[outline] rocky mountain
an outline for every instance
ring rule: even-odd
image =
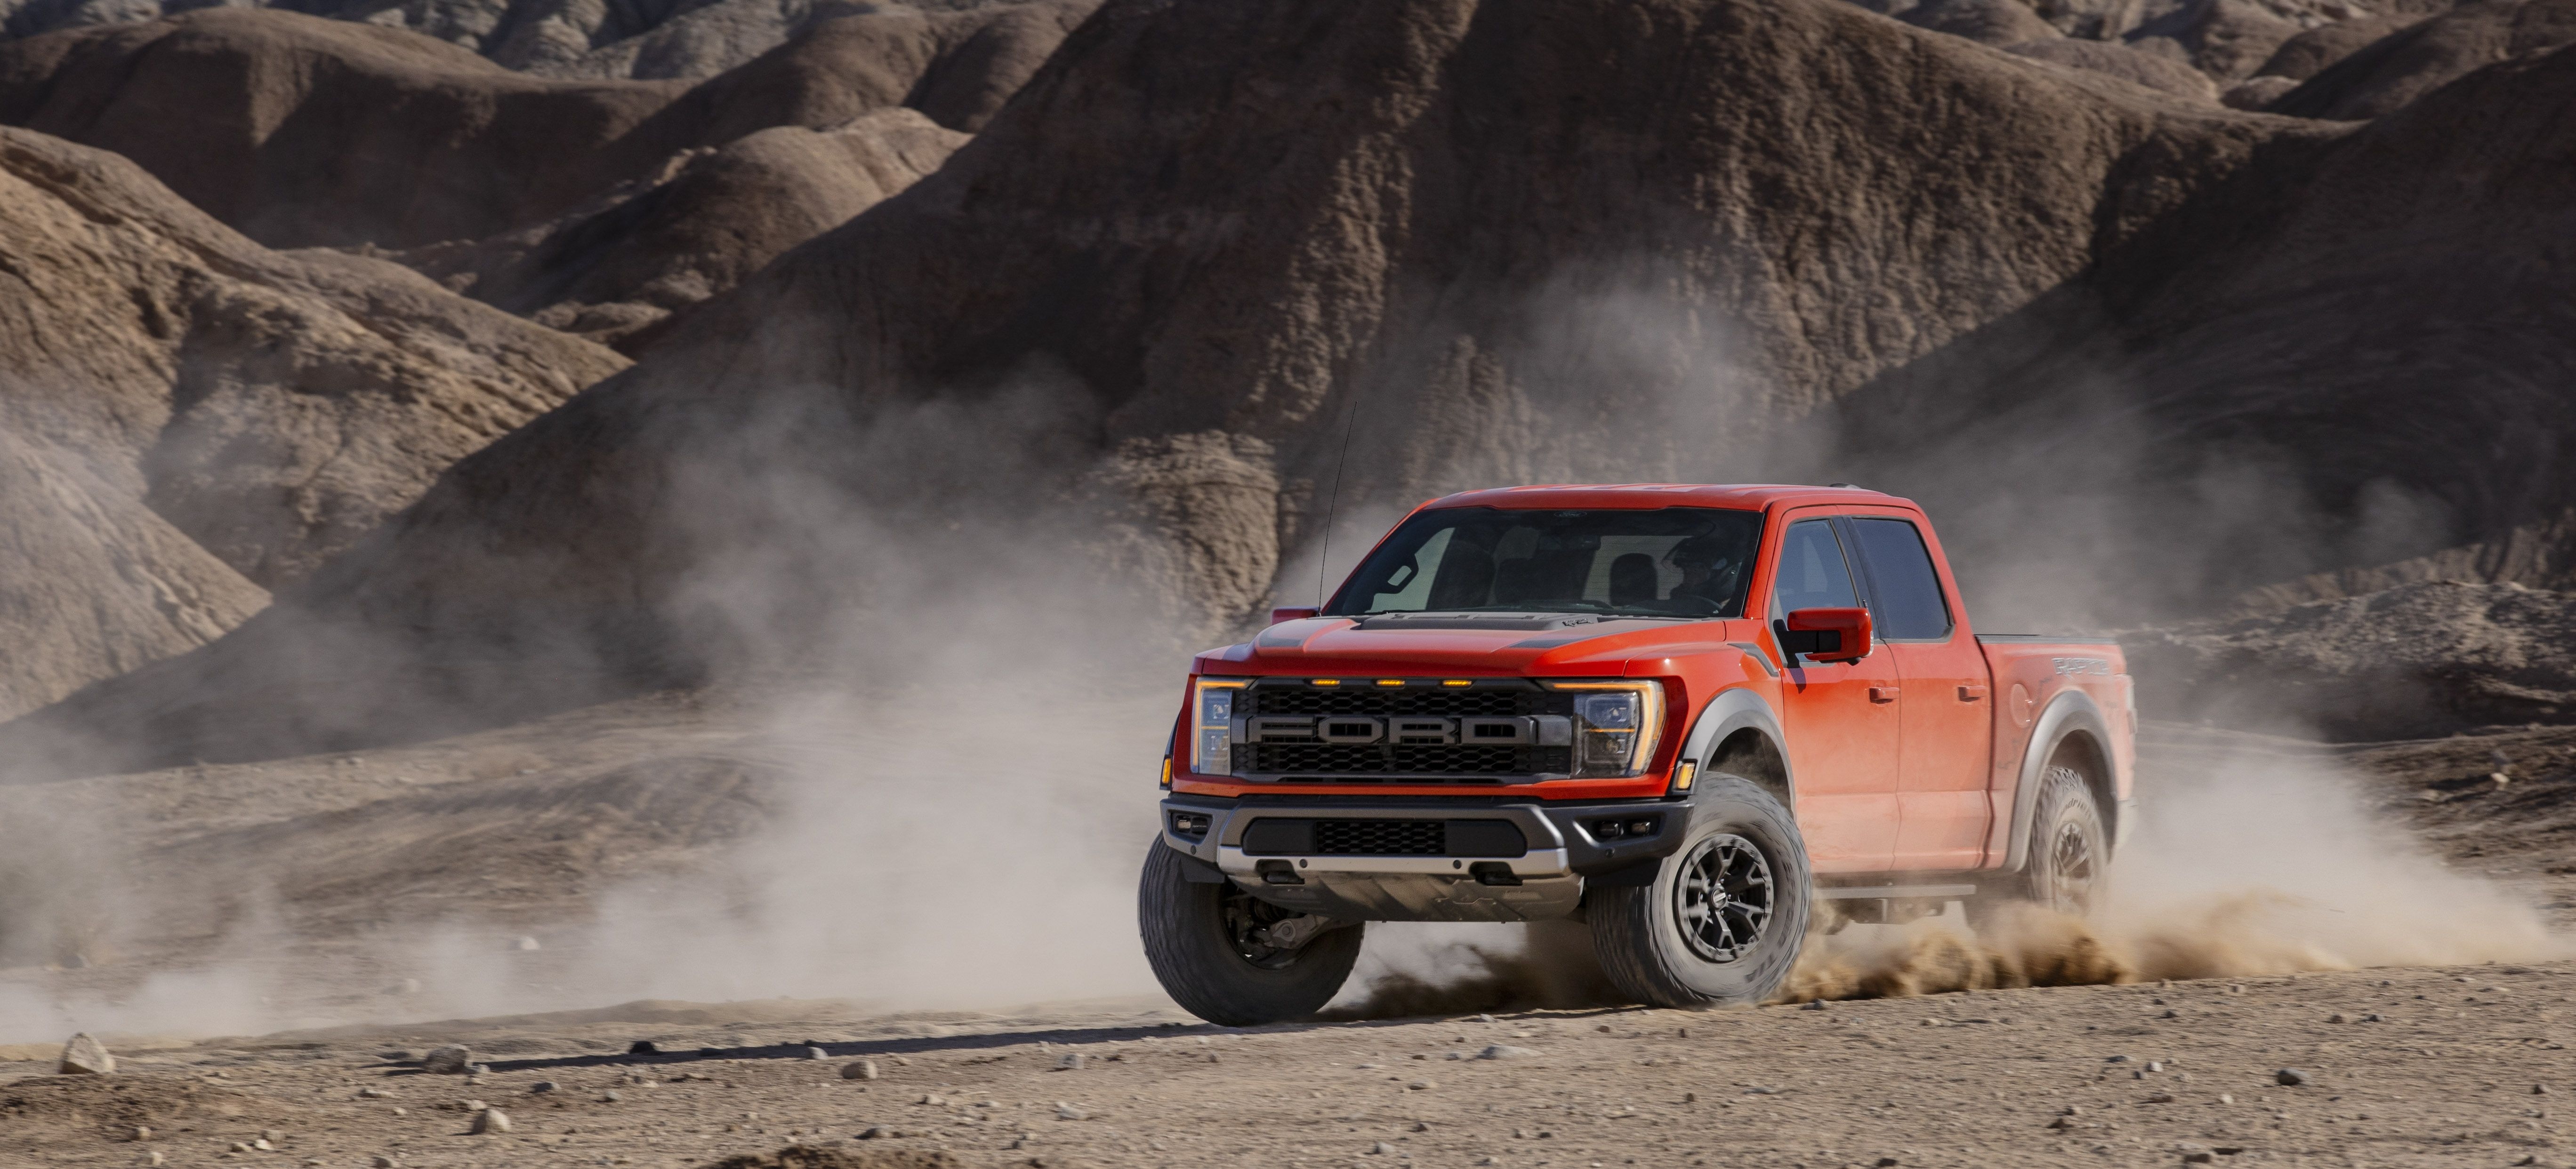
[[[623,366],[618,355],[453,296],[404,268],[332,253],[272,253],[213,221],[119,157],[22,130],[0,129],[0,369],[0,623],[14,649],[0,677],[0,711],[23,712],[94,681],[209,641],[264,606],[267,589],[291,583],[417,497],[448,464]]]
[[[2576,3],[2569,0],[2472,0],[2450,13],[2399,30],[2343,55],[2305,78],[2305,83],[2272,102],[2270,111],[2304,117],[2339,119],[2374,118],[2396,110],[2474,71],[2503,60],[2546,52],[2576,42]]]
[[[2152,718],[2249,724],[2287,733],[2366,741],[2431,738],[2476,727],[2576,719],[2576,595],[2504,583],[2428,581],[2346,599],[2308,603],[2272,614],[2124,634],[2122,640],[2147,698],[2141,712]]]
[[[865,0],[679,0],[610,6],[554,0],[426,0],[391,8],[375,3],[342,4],[324,0],[293,0],[287,3],[231,6],[273,9],[415,33],[473,52],[505,67],[546,76],[651,79],[704,79],[745,63],[824,22],[855,17],[912,31],[896,35],[951,44],[982,40],[988,53],[1036,27],[1026,9],[1055,7],[1004,0],[916,0],[906,3]],[[183,0],[0,0],[0,37],[20,38],[69,29],[152,21],[205,8]]]
[[[883,108],[826,130],[786,125],[758,131],[719,147],[685,151],[669,160],[664,172],[617,188],[556,220],[477,241],[432,245],[393,257],[467,296],[630,352],[659,335],[670,314],[735,285],[785,250],[835,227],[935,170],[970,136],[942,128],[914,110]]]
[[[2558,469],[2570,434],[2566,194],[2576,54],[2551,52],[2492,64],[2368,124],[2247,114],[2011,53],[1825,0],[1628,0],[1536,6],[1457,0],[1268,6],[1126,0],[1102,7],[981,132],[934,173],[686,313],[635,367],[458,464],[426,499],[221,642],[101,685],[0,732],[0,750],[45,746],[68,768],[300,752],[500,721],[828,644],[845,614],[932,597],[985,596],[999,613],[1086,593],[1083,564],[1109,563],[1122,590],[1169,596],[1145,628],[1215,634],[1259,609],[1336,501],[1357,539],[1395,507],[1464,484],[1580,478],[1851,479],[1926,499],[1972,578],[1981,625],[2166,616],[2281,582],[2493,543],[2576,505]]]
[[[260,9],[209,9],[139,24],[81,28],[0,44],[0,120],[126,154],[198,206],[271,247],[337,246],[406,261],[470,296],[606,342],[639,344],[666,313],[729,287],[785,249],[845,220],[936,167],[1023,82],[1096,0],[1044,0],[956,14],[880,12],[821,20],[792,41],[695,87],[677,81],[558,81],[510,71],[458,47],[402,30]]]
[[[1164,582],[1220,626],[1264,604],[1284,553],[1314,536],[1319,486],[1351,430],[1345,499],[1410,499],[1472,481],[1714,474],[1764,433],[2007,317],[2089,271],[2306,124],[2245,116],[1995,51],[1827,1],[1673,0],[1545,6],[1416,1],[1295,7],[1138,3],[1109,5],[944,169],[696,309],[639,367],[455,468],[437,495],[224,644],[83,695],[16,733],[147,718],[150,738],[220,758],[434,725],[423,704],[462,720],[672,679],[844,602],[866,554],[815,539],[836,518],[915,506],[1004,515],[1089,484]],[[362,664],[285,651],[312,637],[368,647]],[[214,694],[260,689],[264,713]]]

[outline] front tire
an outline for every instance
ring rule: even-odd
[[[1165,991],[1190,1013],[1222,1026],[1250,1026],[1310,1016],[1329,1002],[1344,984],[1360,953],[1364,926],[1354,925],[1328,930],[1287,951],[1262,943],[1259,932],[1298,914],[1257,899],[1231,883],[1209,884],[1187,881],[1179,853],[1159,840],[1149,847],[1139,889],[1140,930],[1147,959]]]
[[[1809,928],[1811,871],[1794,817],[1768,791],[1741,777],[1712,773],[1699,781],[1687,837],[1678,851],[1662,860],[1651,884],[1595,888],[1586,907],[1602,969],[1619,989],[1637,1001],[1658,1007],[1685,1008],[1756,1004],[1769,998],[1790,974]]]

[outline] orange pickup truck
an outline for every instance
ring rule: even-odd
[[[1252,640],[1197,656],[1164,768],[1161,822],[1139,888],[1143,948],[1166,991],[1203,1019],[1244,1026],[1318,1011],[1348,978],[1369,921],[1586,922],[1604,972],[1638,1002],[1677,1007],[1760,1002],[1783,982],[1808,934],[1815,900],[1834,899],[1847,920],[1896,920],[1947,905],[2022,898],[2081,913],[2132,816],[2134,703],[2120,648],[2108,641],[1974,634],[1931,523],[1913,502],[1850,486],[1573,485],[1476,490],[1427,502],[1393,528],[1320,610],[1284,609]]]

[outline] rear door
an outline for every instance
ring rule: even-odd
[[[1899,755],[1898,674],[1889,654],[1877,650],[1856,663],[1812,664],[1802,656],[1790,661],[1782,679],[1783,717],[1797,788],[1797,817],[1817,872],[1877,872],[1889,869],[1901,821],[1897,797]],[[1766,619],[1776,638],[1787,613],[1804,608],[1860,605],[1854,576],[1836,524],[1822,511],[1792,512],[1779,546]]]
[[[1872,610],[1874,626],[1903,687],[1898,707],[1902,730],[1897,782],[1899,819],[1892,867],[1902,870],[1971,869],[1981,864],[1991,817],[1989,786],[1993,702],[1985,658],[1939,574],[1926,537],[1910,514],[1892,509],[1881,513],[1854,512],[1838,520]]]

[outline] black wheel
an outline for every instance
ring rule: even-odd
[[[1273,945],[1274,927],[1305,916],[1254,898],[1231,883],[1204,884],[1187,881],[1177,852],[1159,841],[1150,846],[1139,889],[1140,929],[1147,959],[1162,986],[1185,1010],[1219,1025],[1246,1026],[1310,1016],[1334,997],[1353,968],[1361,948],[1364,926],[1353,925],[1325,930],[1288,947]]]
[[[1792,816],[1769,792],[1738,776],[1714,774],[1702,777],[1694,796],[1689,834],[1679,851],[1663,860],[1651,885],[1606,887],[1590,890],[1587,912],[1602,969],[1619,989],[1640,1002],[1665,1008],[1755,1004],[1768,998],[1789,975],[1809,927],[1811,874],[1802,839]]]
[[[2052,763],[2042,774],[2034,808],[2028,854],[2022,873],[2005,881],[1998,894],[1986,894],[1970,905],[1972,917],[1985,918],[2001,911],[2005,903],[2029,903],[2077,917],[2089,913],[2105,884],[2109,860],[2108,837],[2091,787],[2082,771],[2071,765]]]

